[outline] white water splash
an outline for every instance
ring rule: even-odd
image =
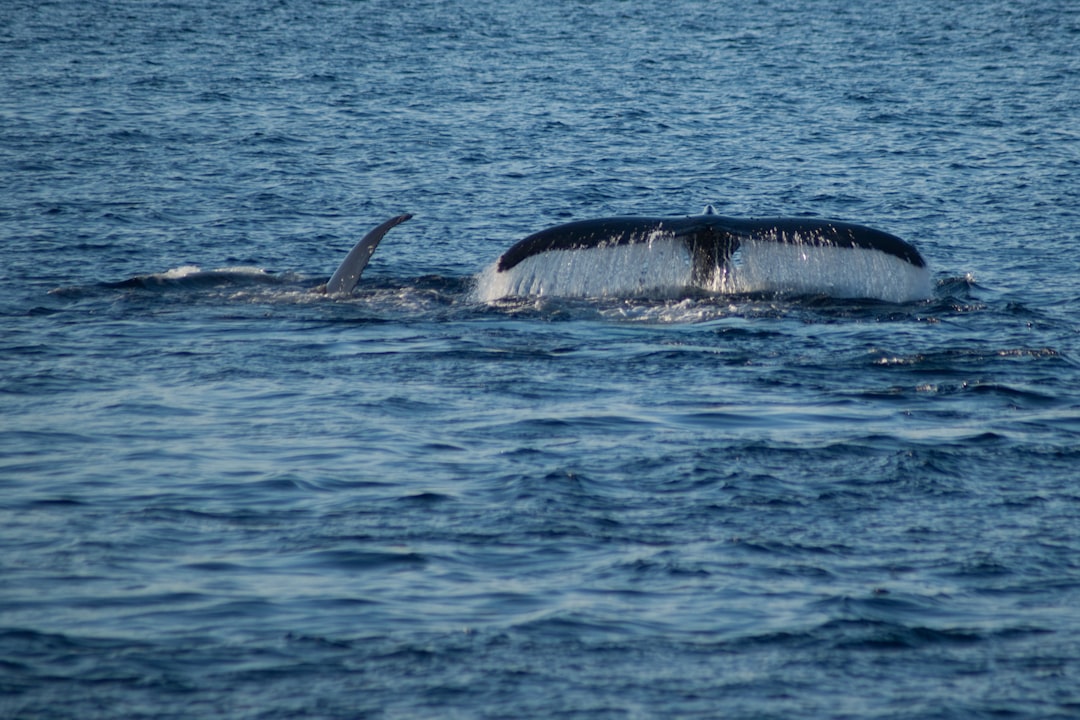
[[[147,277],[152,278],[169,280],[180,279],[202,272],[201,267],[197,265],[186,265],[179,267],[170,269],[164,272],[148,276]]]
[[[265,269],[255,266],[230,266],[204,271],[199,265],[187,265],[170,269],[164,272],[146,276],[150,279],[173,280],[192,278],[234,276],[240,277],[247,276],[261,277],[268,274]]]

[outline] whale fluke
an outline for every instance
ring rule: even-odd
[[[497,267],[500,272],[507,271],[527,258],[552,250],[577,250],[645,243],[661,235],[684,242],[698,263],[724,261],[744,242],[750,240],[819,247],[858,248],[880,251],[917,267],[925,267],[925,261],[914,247],[896,236],[866,227],[842,222],[811,219],[777,218],[741,219],[719,216],[707,211],[704,215],[679,218],[617,217],[572,222],[536,233],[520,241],[500,256]]]
[[[404,214],[390,219],[373,229],[356,244],[328,281],[325,288],[326,294],[348,294],[353,291],[360,279],[362,273],[384,235],[392,228],[410,219],[412,214]]]
[[[769,291],[828,294],[835,297],[870,298],[902,303],[930,296],[931,280],[926,261],[913,245],[892,234],[856,224],[812,218],[736,218],[717,215],[710,206],[701,215],[677,217],[612,217],[571,222],[531,234],[505,251],[494,264],[481,296],[532,295],[559,295],[580,296],[646,293],[665,288],[691,287],[728,292]]]

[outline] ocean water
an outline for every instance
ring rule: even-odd
[[[699,2],[271,2],[6,1],[0,31],[0,718],[1078,717],[1080,708],[1080,8],[1065,2]],[[727,216],[820,216],[870,225],[910,240],[932,265],[932,297],[902,304],[801,293],[699,291],[585,298],[479,296],[484,268],[521,237],[563,221],[615,215],[693,215],[708,203]],[[312,294],[366,230],[403,211],[416,217],[387,234],[353,297]]]

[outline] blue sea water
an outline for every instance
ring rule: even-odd
[[[1080,8],[1069,2],[782,1],[740,2],[319,2],[6,1],[0,33],[0,718],[540,717],[1078,717],[1080,705]],[[822,216],[874,226],[912,241],[933,266],[933,298],[906,304],[760,293],[478,301],[474,278],[517,239],[559,222],[600,216],[693,214],[709,203],[728,216]],[[403,211],[416,215],[385,238],[352,298],[311,294],[368,228]]]

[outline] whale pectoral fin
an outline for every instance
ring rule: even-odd
[[[358,283],[362,273],[384,235],[392,228],[410,219],[413,215],[405,214],[389,219],[371,231],[354,246],[326,284],[325,293],[330,294],[350,294]]]

